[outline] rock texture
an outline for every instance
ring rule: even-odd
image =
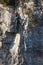
[[[36,3],[33,2],[35,1],[30,0],[32,1],[27,2],[29,3],[25,2],[24,4],[20,4],[16,10],[15,12],[14,9],[10,7],[3,7],[2,3],[1,5],[0,3],[0,65],[43,65],[43,6],[38,2],[40,5],[38,5],[36,4],[38,6],[33,5]],[[32,17],[33,14],[34,20],[30,17]],[[32,23],[31,21],[32,19]]]

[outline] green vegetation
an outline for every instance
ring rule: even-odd
[[[6,4],[4,3],[9,4],[9,0],[0,0],[0,3]]]
[[[21,1],[19,0],[12,0],[14,1],[10,0],[0,0],[0,3],[6,4],[5,3],[8,5],[12,5],[15,6]],[[23,3],[27,1],[28,0],[21,0],[22,2]]]
[[[12,0],[14,1],[10,0],[0,0],[0,3],[6,4],[5,3],[8,5],[12,5],[15,6],[16,2],[17,4],[19,0]]]

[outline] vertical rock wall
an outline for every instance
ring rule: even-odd
[[[32,6],[35,6],[33,5],[34,3],[32,1],[29,1],[29,3],[26,2],[26,3],[24,3],[24,7],[23,6],[19,6],[19,8],[16,9],[18,9],[16,13],[14,11],[12,8],[9,8],[9,7],[4,7],[0,4],[0,65],[43,65],[43,8],[41,6],[35,7],[32,9],[32,7],[31,7],[31,10],[30,10],[30,5]],[[34,19],[36,20],[34,21],[36,25],[35,26],[32,26],[32,23],[30,22],[30,18],[31,16],[28,13],[29,10],[31,11],[32,10],[32,13],[33,13]],[[29,10],[27,11],[28,8],[29,8]],[[32,3],[30,4],[30,2]],[[26,4],[26,7],[25,7]],[[29,5],[29,7],[28,6]],[[34,11],[33,10],[34,9]],[[26,9],[27,8],[27,9]],[[22,10],[22,11],[21,11]],[[18,12],[19,11],[19,12]]]

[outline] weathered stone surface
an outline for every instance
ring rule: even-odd
[[[3,7],[1,4],[0,7],[0,65],[43,65],[43,23],[42,25],[43,21],[43,11],[39,9],[39,11],[38,11],[36,6],[36,9],[33,13],[34,16],[36,21],[35,21],[37,25],[34,27],[33,28],[29,20],[29,15],[25,13],[24,14],[23,18],[21,15],[22,14],[23,14],[19,8],[18,8],[20,11],[20,13],[18,12],[19,13],[14,13],[12,7],[11,9],[6,7]],[[24,10],[22,11],[24,12]],[[20,16],[18,15],[20,14]]]

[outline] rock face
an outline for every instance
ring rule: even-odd
[[[3,7],[0,3],[0,65],[43,65],[43,8],[40,6],[34,8],[34,12],[33,13],[33,9],[31,9],[34,17],[35,21],[34,21],[36,25],[34,26],[36,27],[33,27],[31,21],[30,23],[30,18],[31,16],[27,14],[29,12],[26,13],[25,11],[27,11],[25,5],[25,3],[27,7],[29,5],[27,2],[27,5],[25,2],[24,7],[23,9],[20,5],[18,8],[18,11],[20,11],[15,13],[13,9],[8,7]],[[28,2],[30,3],[32,1]],[[30,11],[30,6],[29,9]],[[21,11],[22,9],[23,11]]]

